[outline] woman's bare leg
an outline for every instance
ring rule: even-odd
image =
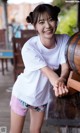
[[[40,112],[30,109],[30,133],[41,133],[41,128],[44,120],[44,116],[45,112]]]
[[[12,110],[11,111],[11,122],[10,133],[22,133],[24,123],[25,117],[23,116],[21,116],[17,114]]]

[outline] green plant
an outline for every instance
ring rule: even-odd
[[[66,33],[70,35],[74,34],[76,32],[77,28],[77,6],[76,5],[74,6],[70,7],[72,8],[67,9],[63,12],[60,14],[60,19],[59,17],[60,21],[58,25],[57,32],[58,33],[62,33],[60,34]]]

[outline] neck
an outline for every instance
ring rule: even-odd
[[[41,41],[44,46],[49,49],[56,47],[55,46],[56,40],[55,36],[50,39],[44,39],[44,41],[41,37]]]

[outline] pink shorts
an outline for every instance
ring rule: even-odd
[[[19,99],[14,96],[11,97],[10,105],[12,110],[17,114],[23,116],[25,116],[29,108],[33,109],[39,112],[43,111],[44,112],[45,112],[47,105],[47,104],[42,105],[38,107],[35,107],[30,105]]]

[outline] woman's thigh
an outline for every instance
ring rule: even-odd
[[[10,129],[10,133],[22,133],[24,123],[25,117],[26,116],[22,116],[17,114],[12,110],[11,111],[11,116]]]
[[[30,109],[30,127],[31,133],[37,133],[35,132],[40,133],[41,131],[41,129],[44,119],[45,112],[43,111],[39,112],[33,109]]]
[[[26,114],[28,110],[28,108],[25,108],[21,103],[19,99],[14,96],[12,96],[11,99],[10,103],[11,109],[11,119],[10,124],[11,122],[10,127],[10,133],[22,133],[24,122]]]

